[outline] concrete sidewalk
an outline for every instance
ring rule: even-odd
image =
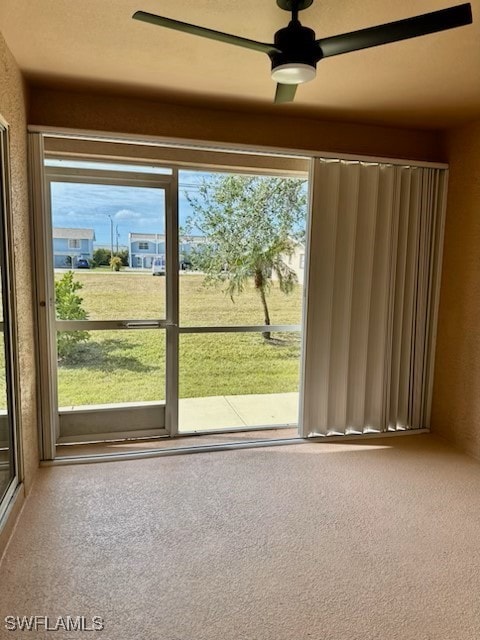
[[[227,396],[215,396],[200,398],[179,399],[179,432],[187,432],[215,430],[230,428],[250,427],[291,424],[295,426],[298,422],[298,392]]]

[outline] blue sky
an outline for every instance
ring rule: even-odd
[[[77,228],[93,228],[95,232],[96,244],[109,247],[111,240],[111,225],[113,221],[113,239],[116,246],[118,233],[118,246],[127,246],[129,232],[160,234],[165,233],[165,206],[163,190],[145,187],[115,186],[83,183],[61,182],[52,182],[52,225],[56,227]],[[193,213],[185,193],[195,195],[198,191],[198,186],[213,173],[181,170],[179,174],[179,222],[181,227],[185,225],[186,219]],[[105,163],[98,163],[71,161],[61,161],[64,166],[107,169],[117,168],[117,166]],[[165,173],[165,171],[156,167],[144,167],[144,173]],[[122,165],[123,171],[138,170],[135,166]],[[58,161],[47,161],[47,166],[55,163],[60,166]]]
[[[53,182],[52,187],[52,223],[53,227],[82,228],[94,228],[97,245],[109,245],[111,229],[110,215],[114,225],[114,235],[117,228],[119,234],[118,245],[127,245],[129,232],[152,233],[165,233],[165,211],[164,192],[160,189],[138,187],[114,186],[59,182]],[[179,177],[180,192],[179,205],[180,226],[184,224],[186,219],[192,212],[185,194],[187,192],[194,194],[199,183],[209,174],[197,172],[181,171]]]

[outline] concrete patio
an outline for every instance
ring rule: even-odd
[[[242,395],[226,396],[213,396],[201,398],[179,399],[179,432],[209,431],[230,428],[236,428],[291,424],[296,425],[298,421],[298,392],[284,393]]]

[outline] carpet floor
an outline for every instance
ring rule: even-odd
[[[100,616],[105,622],[104,632],[85,635],[108,640],[478,640],[480,632],[480,464],[427,435],[329,444],[306,444],[41,469],[0,568],[0,637],[72,638],[72,632],[13,633],[4,629],[4,616]]]

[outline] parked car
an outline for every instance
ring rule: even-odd
[[[79,269],[89,269],[90,267],[90,265],[88,259],[84,258],[78,258],[76,264],[76,268]]]
[[[182,259],[184,260],[180,260],[180,270],[184,271],[193,269],[192,268],[192,263],[191,261],[187,259]]]

